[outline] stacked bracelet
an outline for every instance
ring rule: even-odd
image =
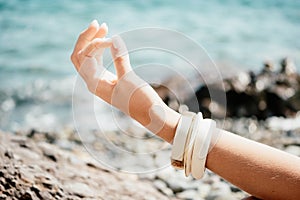
[[[198,122],[203,119],[202,117],[202,113],[198,113],[194,118],[193,123],[190,128],[189,131],[188,138],[186,142],[184,156],[184,167],[185,175],[188,176],[191,172],[191,165],[193,150],[194,143],[197,135],[196,136],[196,131],[195,131],[197,127],[196,127]]]
[[[207,156],[210,143],[212,134],[216,127],[216,122],[210,119],[204,119],[198,123],[197,129],[197,137],[194,144],[192,159],[192,165],[191,169],[192,175],[194,178],[199,179],[204,175],[205,169],[206,158]]]
[[[206,158],[209,150],[212,136],[216,130],[216,124],[214,120],[208,119],[203,119],[201,113],[196,114],[188,112],[183,114],[180,119],[175,133],[173,146],[172,149],[171,164],[177,169],[184,169],[186,177],[187,176],[191,175],[195,178],[199,179],[204,175],[205,169]]]
[[[172,152],[171,159],[171,165],[178,169],[183,169],[184,163],[184,155],[185,145],[188,135],[190,127],[194,118],[195,114],[190,112],[187,112],[181,116],[178,123],[175,134],[173,142]]]

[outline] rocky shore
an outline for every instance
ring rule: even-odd
[[[200,180],[196,180],[190,177],[186,178],[181,171],[175,170],[170,167],[150,173],[138,174],[138,175],[109,170],[91,157],[81,143],[76,133],[70,130],[59,133],[45,133],[32,130],[27,132],[9,133],[0,132],[0,199],[181,199],[234,200],[247,198],[249,195],[208,170],[204,178]],[[277,130],[272,130],[255,120],[247,118],[243,118],[236,120],[228,119],[224,124],[225,129],[232,130],[241,135],[267,144],[283,150],[294,155],[300,156],[300,130],[289,131]],[[136,163],[141,161],[135,160]]]
[[[135,175],[125,174],[107,170],[88,155],[81,145],[74,144],[72,150],[65,150],[61,148],[52,140],[52,145],[44,133],[38,133],[38,137],[30,138],[30,135],[18,135],[0,132],[0,199],[21,199],[25,200],[36,199],[150,199],[169,199],[166,196],[159,192],[151,182],[147,180],[141,180]]]

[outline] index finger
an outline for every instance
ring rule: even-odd
[[[97,20],[93,20],[91,24],[90,24],[88,28],[83,31],[78,38],[76,45],[75,44],[74,52],[77,52],[85,47],[94,37],[98,31],[99,27]]]
[[[87,29],[82,32],[78,38],[78,39],[75,45],[73,52],[71,56],[71,59],[74,63],[77,68],[79,64],[79,62],[77,56],[78,52],[86,46],[94,37],[97,33],[99,28],[99,24],[98,24],[97,20],[93,20]]]

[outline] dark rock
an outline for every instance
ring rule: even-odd
[[[172,196],[174,195],[173,191],[169,188],[167,187],[166,183],[160,180],[155,180],[153,184],[154,184],[154,185],[158,190],[159,191],[168,196]]]
[[[56,140],[57,138],[54,133],[46,133],[45,136],[47,140],[47,142],[51,143],[52,145]]]
[[[242,190],[237,187],[233,185],[231,185],[230,188],[232,192],[240,192]]]
[[[57,156],[54,154],[56,153],[55,150],[54,151],[48,143],[43,143],[45,142],[41,143],[40,142],[39,146],[42,150],[44,156],[55,162],[57,162]]]
[[[281,65],[281,73],[288,75],[296,74],[296,69],[295,65],[291,59],[289,58],[284,58],[283,60],[282,58]]]
[[[260,120],[264,120],[271,116],[294,117],[300,109],[300,76],[297,74],[295,65],[290,59],[286,58],[281,61],[281,67],[280,71],[276,72],[271,62],[266,62],[262,71],[256,74],[251,71],[247,73],[240,73],[233,77],[224,79],[223,82],[204,85],[202,81],[199,81],[195,94],[186,95],[181,102],[176,97],[169,88],[174,88],[174,80],[178,79],[178,77],[174,77],[160,85],[153,86],[161,98],[173,109],[178,111],[181,105],[183,104],[187,105],[190,111],[197,112],[201,111],[204,117],[224,118],[225,117],[254,117]],[[174,90],[178,89],[183,86],[178,83]],[[190,82],[198,82],[194,80]]]
[[[22,195],[21,194],[20,200],[33,200],[38,198],[34,198],[32,193],[28,191],[26,192]]]
[[[14,157],[12,152],[7,150],[6,150],[4,154],[4,156],[8,157],[9,159],[13,159]]]
[[[56,155],[45,153],[43,154],[51,160],[55,162],[57,161],[56,157],[54,156]]]
[[[35,137],[33,136],[38,132],[34,129],[33,129],[28,133],[27,137],[31,138]]]

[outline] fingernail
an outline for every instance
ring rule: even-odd
[[[100,27],[107,28],[107,24],[105,22],[103,23],[102,23]]]
[[[112,44],[114,51],[114,56],[115,58],[127,55],[128,53],[127,47],[126,46],[123,40],[119,35],[116,35],[112,37]]]
[[[116,49],[120,49],[124,48],[125,45],[123,41],[119,35],[116,35],[112,37],[113,47]]]
[[[90,26],[95,25],[99,24],[98,23],[98,22],[95,18],[90,24]]]

